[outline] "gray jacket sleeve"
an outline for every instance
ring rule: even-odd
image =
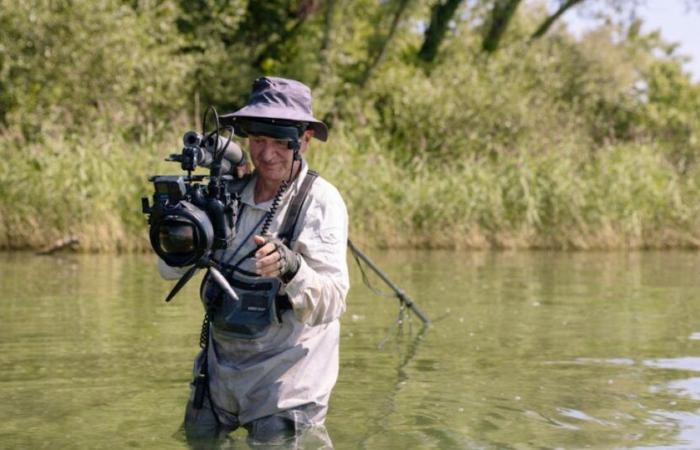
[[[324,179],[318,179],[309,195],[309,204],[303,217],[303,223],[293,249],[301,254],[302,262],[296,275],[286,286],[286,291],[293,306],[294,312],[298,320],[312,326],[331,322],[339,318],[346,309],[346,296],[349,289],[349,279],[346,255],[348,232],[348,217],[346,207],[338,191]]]

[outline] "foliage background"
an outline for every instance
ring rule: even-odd
[[[532,38],[547,12],[541,3],[520,4],[495,50],[484,51],[498,5],[512,0],[462,1],[447,26],[438,51],[431,61],[419,56],[432,12],[447,1],[407,0],[273,0],[262,2],[239,0],[33,0],[22,2],[0,1],[0,249],[41,248],[67,236],[76,236],[85,251],[138,250],[148,248],[145,219],[140,212],[140,197],[151,193],[147,175],[178,172],[177,166],[161,162],[170,153],[178,152],[183,131],[197,127],[206,104],[225,112],[243,105],[253,79],[263,73],[297,78],[313,87],[316,115],[331,125],[331,140],[313,146],[309,162],[340,189],[349,205],[352,238],[368,245],[388,247],[467,248],[647,248],[700,246],[700,87],[681,69],[682,56],[656,33],[642,34],[639,20],[614,21],[576,40],[559,21],[542,37]]]

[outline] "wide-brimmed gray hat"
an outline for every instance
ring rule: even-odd
[[[248,103],[239,110],[221,116],[221,120],[237,122],[247,119],[252,120],[277,120],[307,123],[309,128],[314,131],[314,137],[326,142],[328,135],[328,129],[325,123],[313,117],[311,94],[310,88],[299,81],[277,77],[260,77],[254,81]]]

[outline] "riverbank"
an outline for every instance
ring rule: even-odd
[[[493,159],[481,158],[458,160],[439,169],[423,164],[398,164],[382,151],[384,144],[368,136],[350,135],[338,129],[328,144],[315,143],[309,154],[310,165],[336,185],[345,198],[351,218],[351,237],[362,245],[383,248],[476,249],[607,249],[700,248],[700,174],[696,169],[681,175],[651,146],[629,144],[603,147],[582,155],[572,153],[514,154]],[[178,174],[180,168],[161,159],[177,150],[177,141],[134,146],[116,137],[97,135],[90,142],[53,138],[48,145],[26,144],[21,152],[8,153],[0,164],[0,250],[45,249],[72,235],[78,239],[77,250],[85,252],[148,251],[146,218],[141,213],[141,197],[153,194],[146,177],[155,174]],[[14,145],[7,137],[0,140],[3,149]]]

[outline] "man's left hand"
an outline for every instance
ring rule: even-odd
[[[255,235],[254,240],[259,247],[255,254],[256,262],[256,272],[263,277],[280,277],[285,283],[290,281],[298,271],[300,266],[300,255],[288,248],[280,239],[273,237],[266,237]]]

